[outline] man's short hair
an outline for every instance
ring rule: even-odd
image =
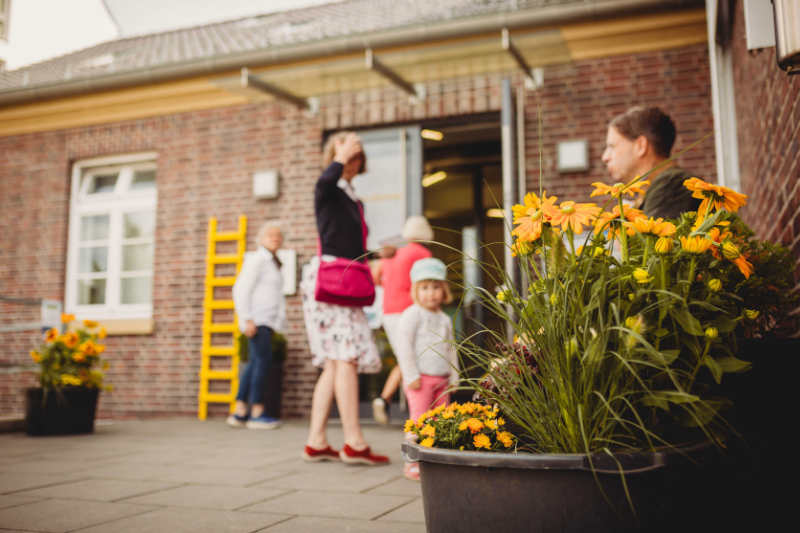
[[[635,106],[614,118],[610,123],[620,134],[630,140],[634,140],[640,136],[644,136],[651,145],[658,156],[669,157],[676,137],[676,130],[675,125],[671,118],[658,107],[651,107]]]

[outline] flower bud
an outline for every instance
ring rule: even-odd
[[[705,337],[709,339],[714,339],[718,337],[718,329],[714,327],[707,327],[705,331]]]
[[[745,317],[751,320],[753,320],[757,319],[760,314],[761,313],[757,310],[749,309],[745,309],[744,312]]]
[[[558,298],[556,294],[554,293],[553,292],[550,296],[549,300],[551,305],[556,305],[558,302]]]
[[[496,296],[499,301],[504,303],[507,302],[510,298],[510,291],[508,290],[502,290],[498,292]]]
[[[709,290],[713,292],[717,292],[721,289],[722,285],[722,281],[716,278],[712,278],[714,279],[709,280],[708,285]]]
[[[726,240],[721,246],[723,254],[728,260],[734,260],[740,256],[741,254],[737,246],[731,241]]]
[[[633,276],[637,283],[642,284],[649,283],[652,279],[647,270],[640,268],[636,268],[633,272]]]
[[[674,243],[672,239],[668,237],[660,237],[656,242],[654,246],[656,252],[662,254],[668,253],[672,250]]]

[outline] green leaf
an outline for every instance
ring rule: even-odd
[[[656,337],[661,338],[666,336],[670,333],[668,329],[662,328],[658,328],[654,333]]]
[[[716,362],[722,370],[724,372],[730,372],[735,373],[742,372],[749,369],[752,363],[731,356],[729,357],[723,357],[716,359]]]
[[[664,401],[677,404],[692,403],[699,402],[701,398],[695,395],[679,391],[662,390],[651,392],[650,397],[655,401]]]
[[[716,360],[708,354],[703,357],[702,363],[710,370],[713,377],[716,383],[720,385],[723,372],[723,370]]]
[[[687,332],[693,335],[701,336],[704,335],[704,331],[699,321],[685,308],[674,308],[670,310],[670,314],[681,327]]]
[[[671,349],[669,350],[661,350],[660,352],[666,364],[671,364],[677,359],[680,354],[680,350],[676,349]]]
[[[725,316],[719,316],[713,320],[712,324],[717,328],[719,333],[728,333],[734,330],[737,325],[737,321]]]

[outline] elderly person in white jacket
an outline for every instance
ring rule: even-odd
[[[240,329],[249,339],[249,360],[239,384],[234,413],[228,417],[227,423],[234,427],[246,427],[250,429],[272,429],[280,426],[280,420],[265,415],[263,398],[264,384],[272,362],[271,346],[273,332],[285,332],[287,326],[282,274],[276,253],[282,244],[283,238],[280,227],[267,223],[260,228],[257,236],[258,250],[247,255],[233,289],[233,297]]]

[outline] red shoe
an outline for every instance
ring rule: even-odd
[[[347,464],[363,464],[372,466],[385,465],[389,464],[389,458],[386,456],[373,454],[368,446],[362,450],[357,451],[345,444],[339,454],[340,459]]]
[[[340,460],[340,453],[329,446],[323,449],[316,449],[306,445],[302,454],[303,459],[309,462],[330,461],[336,461]]]

